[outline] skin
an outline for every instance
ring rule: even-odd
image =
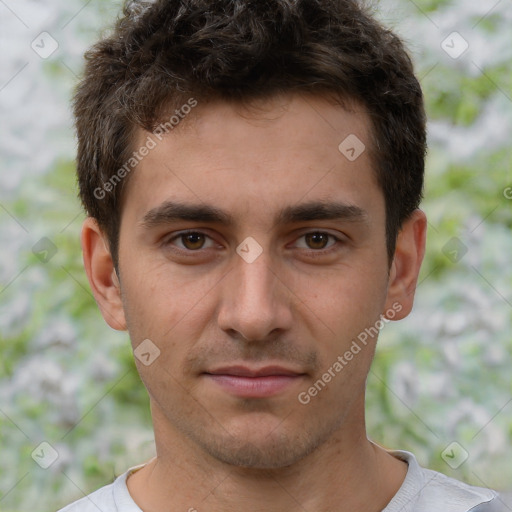
[[[375,336],[305,405],[296,398],[315,383],[351,345],[356,336],[394,308],[393,320],[401,319],[410,312],[425,245],[426,215],[417,209],[402,226],[391,266],[386,255],[384,198],[375,177],[368,149],[351,163],[337,147],[351,133],[371,147],[368,117],[356,103],[347,110],[319,96],[292,95],[264,101],[259,112],[246,111],[235,105],[221,102],[198,105],[192,115],[162,139],[137,166],[125,191],[120,232],[119,277],[115,273],[106,238],[93,218],[86,219],[82,232],[83,259],[92,290],[107,323],[116,330],[128,329],[134,350],[144,339],[150,339],[161,353],[148,367],[136,359],[138,370],[149,394],[158,455],[127,480],[128,489],[141,510],[256,511],[381,511],[403,483],[407,466],[367,439],[364,415],[365,384],[377,341]],[[232,395],[204,372],[235,364],[256,367],[278,364],[301,374],[272,396],[254,398]],[[343,218],[274,223],[280,209],[316,201],[336,201],[356,208],[360,215]],[[214,206],[233,216],[233,225],[191,220],[164,220],[154,212],[167,201]],[[263,251],[252,263],[245,261],[235,250],[247,236],[255,239]],[[207,235],[185,240],[175,234],[191,228]],[[304,236],[312,231],[337,236],[340,241],[324,235]],[[142,144],[149,133],[139,131],[137,144]]]

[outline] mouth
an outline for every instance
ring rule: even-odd
[[[211,370],[203,374],[207,379],[226,392],[239,397],[246,398],[261,398],[273,396],[283,392],[294,384],[302,380],[306,374],[304,373],[280,366],[269,366],[257,368],[250,368],[243,366],[231,366]]]

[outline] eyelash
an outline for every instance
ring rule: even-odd
[[[164,246],[171,246],[173,250],[192,258],[194,253],[200,253],[205,250],[209,250],[203,248],[195,250],[179,248],[172,244],[173,241],[190,234],[200,234],[211,240],[213,239],[206,233],[196,230],[186,230],[178,233],[169,238],[164,241]],[[334,243],[326,249],[302,249],[308,253],[318,255],[324,255],[329,254],[333,251],[338,249],[338,247],[343,241],[342,239],[328,232],[316,230],[312,230],[300,235],[299,239],[311,234],[319,234],[326,235],[332,239],[334,239]]]

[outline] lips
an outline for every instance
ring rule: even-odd
[[[305,374],[303,373],[279,366],[269,366],[257,368],[250,368],[243,366],[231,366],[218,368],[204,373],[205,377],[226,392],[232,395],[244,398],[261,398],[273,396],[283,392],[292,385],[301,380]]]
[[[272,376],[295,376],[302,375],[302,373],[298,372],[278,366],[269,366],[256,369],[252,369],[242,366],[232,366],[230,367],[225,367],[213,370],[205,373],[213,375],[226,375],[252,378]]]

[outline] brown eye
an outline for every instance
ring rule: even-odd
[[[343,244],[343,239],[331,233],[322,231],[311,231],[303,234],[298,238],[295,244],[295,247],[303,250],[303,254],[315,255],[316,256],[326,255],[339,250]]]
[[[176,234],[171,238],[165,241],[164,245],[169,246],[174,246],[183,252],[198,252],[202,249],[207,249],[213,247],[213,241],[210,236],[202,232],[196,231],[184,231]]]
[[[304,236],[307,244],[309,248],[314,249],[320,250],[325,248],[328,242],[330,235],[326,233],[318,232],[312,232],[305,235]]]
[[[191,232],[189,233],[185,233],[180,235],[181,242],[182,242],[184,247],[189,250],[197,250],[202,248],[205,242],[205,235],[201,233],[197,232]]]

